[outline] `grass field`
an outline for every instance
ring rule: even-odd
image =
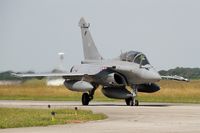
[[[168,102],[185,103],[200,103],[200,80],[192,80],[189,82],[172,81],[168,80],[164,80],[158,83],[160,84],[161,90],[155,93],[149,94],[143,94],[145,93],[139,94],[139,98],[141,101],[150,102]]]
[[[46,86],[45,81],[43,80],[30,80],[20,85],[16,85],[0,86],[0,99],[13,100],[49,100],[76,101],[81,99],[81,93],[77,92],[73,92],[68,90],[63,86],[57,87],[52,87]],[[146,102],[172,102],[193,103],[200,103],[200,80],[193,80],[189,82],[170,81],[164,80],[158,83],[160,85],[161,89],[161,90],[155,93],[146,94],[144,93],[139,93],[137,98],[141,101]],[[106,98],[101,92],[101,89],[97,89],[94,98],[95,101],[118,101],[118,100]]]
[[[80,123],[93,120],[99,120],[104,119],[107,117],[103,114],[94,114],[90,111],[80,110],[76,111],[71,109],[59,109],[53,110],[56,114],[54,118],[52,119],[51,111],[53,111],[50,109],[28,109],[10,108],[0,108],[0,128],[6,128],[23,127],[42,126],[52,125],[61,124],[76,123]]]

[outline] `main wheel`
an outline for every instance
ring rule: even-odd
[[[88,93],[83,93],[82,98],[82,105],[88,105],[90,100],[89,95]]]

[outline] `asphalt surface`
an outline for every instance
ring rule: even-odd
[[[90,106],[81,106],[79,102],[63,102],[41,101],[8,101],[4,100],[0,102],[0,107],[5,107],[36,108],[46,108],[50,104],[52,108],[72,108],[77,107],[80,109],[89,109],[95,112],[100,112],[106,114],[109,118],[105,120],[95,121],[78,124],[57,125],[44,127],[15,128],[9,129],[0,129],[0,133],[57,133],[55,132],[64,133],[124,133],[170,133],[200,133],[200,105],[196,104],[176,104],[154,103],[141,103],[141,106],[136,107],[124,106],[124,103],[110,103],[92,102]]]

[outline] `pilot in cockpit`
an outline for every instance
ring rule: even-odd
[[[135,51],[131,51],[123,53],[120,55],[120,60],[124,61],[133,62],[137,64],[141,64],[139,65],[144,66],[150,64],[147,58],[143,53]]]

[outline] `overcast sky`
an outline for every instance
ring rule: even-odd
[[[38,72],[49,71],[58,66],[59,63],[58,52],[65,52],[64,62],[66,70],[75,64],[79,64],[83,58],[82,43],[80,31],[78,24],[79,19],[83,16],[91,25],[90,30],[97,47],[104,58],[116,58],[122,51],[135,50],[140,51],[147,55],[150,62],[157,70],[174,68],[178,66],[183,67],[200,67],[200,63],[199,59],[200,55],[200,0],[101,0],[97,1],[93,0],[0,0],[0,71],[10,70],[19,71],[23,71],[32,70]]]

